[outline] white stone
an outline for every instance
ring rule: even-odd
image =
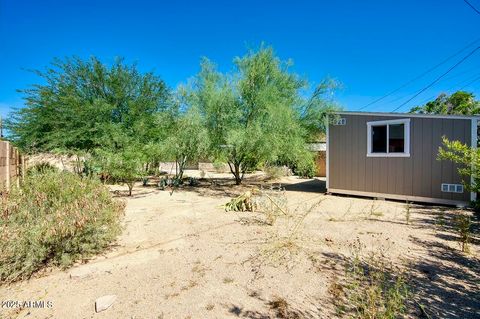
[[[95,310],[97,313],[105,310],[109,308],[115,301],[117,297],[116,295],[108,295],[100,297],[95,301]]]

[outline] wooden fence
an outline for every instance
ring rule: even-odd
[[[4,141],[0,141],[0,183],[1,189],[9,190],[12,185],[19,185],[21,179],[23,179],[25,172],[25,160],[24,156],[20,154],[17,148],[12,146],[10,142]]]

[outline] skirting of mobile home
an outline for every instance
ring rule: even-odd
[[[462,184],[462,177],[457,173],[458,166],[452,162],[438,160],[438,151],[444,136],[451,140],[457,140],[472,147],[477,148],[477,125],[479,117],[473,116],[411,114],[394,113],[338,112],[336,116],[330,118],[327,130],[327,191],[331,193],[384,198],[417,202],[424,202],[451,205],[465,205],[476,198],[476,194],[468,192]]]

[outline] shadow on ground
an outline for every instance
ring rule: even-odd
[[[304,192],[325,193],[326,191],[326,182],[322,180],[318,179],[308,179],[298,183],[287,184],[283,187],[288,191]]]

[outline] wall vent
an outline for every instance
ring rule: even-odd
[[[464,191],[464,189],[463,185],[459,184],[452,184],[442,183],[441,186],[441,191],[444,192],[459,193],[463,193]]]

